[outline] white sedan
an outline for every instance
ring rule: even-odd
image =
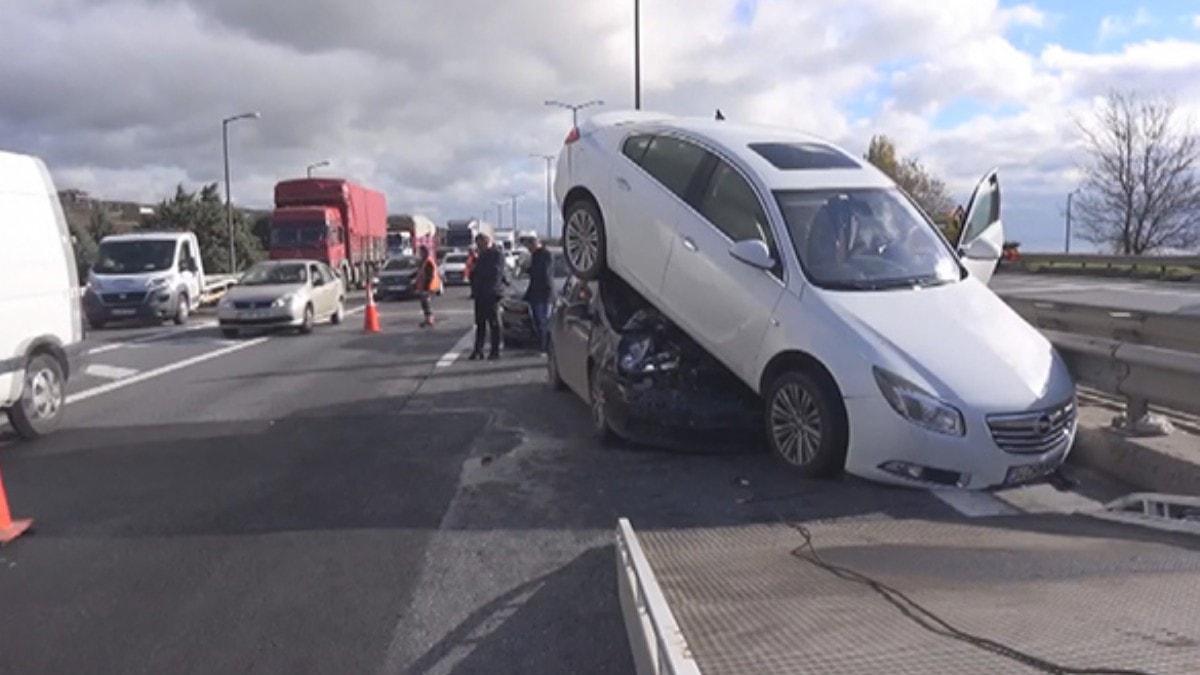
[[[235,337],[243,330],[291,327],[307,335],[317,320],[328,320],[334,324],[342,323],[345,313],[345,291],[342,279],[324,263],[306,260],[277,260],[259,262],[245,272],[236,285],[224,295],[218,305],[218,319],[223,336]]]
[[[559,157],[555,191],[564,219],[564,246],[568,262],[579,277],[595,280],[608,270],[625,280],[763,398],[765,435],[773,452],[804,475],[826,475],[841,470],[884,481],[915,485],[981,488],[1025,481],[1053,471],[1064,461],[1075,435],[1075,386],[1065,366],[1048,341],[986,287],[1004,244],[996,172],[987,173],[971,198],[960,241],[951,243],[889,178],[864,161],[823,140],[789,130],[635,112],[598,114],[570,133]]]

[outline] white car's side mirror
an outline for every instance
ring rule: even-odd
[[[747,239],[735,243],[730,249],[730,255],[739,261],[760,269],[767,270],[774,269],[775,263],[766,244],[760,239]]]

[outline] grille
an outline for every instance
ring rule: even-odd
[[[1008,452],[1032,454],[1047,452],[1067,442],[1073,431],[1076,418],[1076,404],[1072,401],[1048,409],[1020,413],[988,415],[987,420],[989,429],[993,438],[999,447]]]
[[[105,293],[100,296],[104,303],[110,305],[138,305],[142,303],[146,296],[146,292],[132,292],[130,293]]]
[[[243,310],[248,309],[269,309],[272,305],[272,301],[259,301],[255,302],[245,301],[234,302],[235,309]]]

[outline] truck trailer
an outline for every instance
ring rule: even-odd
[[[481,233],[493,235],[493,226],[489,223],[473,218],[467,219],[448,220],[444,239],[444,244],[447,249],[453,249],[468,250],[474,243],[475,237]]]
[[[349,287],[362,287],[387,259],[387,207],[385,194],[343,179],[329,178],[307,178],[282,181],[275,186],[275,208],[271,218],[270,259],[307,259],[320,260],[337,270]]]
[[[426,246],[430,252],[436,254],[437,244],[437,229],[434,223],[424,216],[403,214],[397,216],[389,217],[387,240],[388,256],[415,255],[420,246]]]

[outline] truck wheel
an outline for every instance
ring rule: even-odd
[[[774,455],[804,477],[821,477],[833,475],[843,470],[847,444],[847,425],[844,410],[829,387],[811,374],[801,371],[789,371],[775,378],[765,392],[764,418],[768,443]]]
[[[186,293],[180,295],[177,304],[177,308],[172,321],[177,325],[183,325],[187,323],[190,315],[190,302]]]
[[[547,346],[547,376],[548,382],[551,388],[556,391],[561,391],[565,389],[566,385],[559,373],[553,342],[551,340]]]
[[[330,320],[331,324],[336,325],[341,324],[344,318],[344,298],[339,298],[336,310],[331,316]]]
[[[305,307],[302,322],[298,330],[300,334],[308,334],[312,332],[314,323],[314,311],[313,306],[310,304]]]
[[[603,219],[598,209],[590,200],[580,199],[573,202],[568,206],[565,219],[563,242],[566,261],[573,274],[585,280],[595,280],[606,266],[606,237]]]
[[[600,369],[598,365],[593,367],[589,379],[589,394],[593,434],[603,445],[615,441],[616,436],[609,421],[607,400],[600,382]]]
[[[48,354],[41,353],[32,357],[24,370],[24,379],[21,398],[8,409],[8,417],[16,432],[23,438],[31,440],[51,432],[60,425],[65,399],[65,387],[62,367],[58,360]]]

